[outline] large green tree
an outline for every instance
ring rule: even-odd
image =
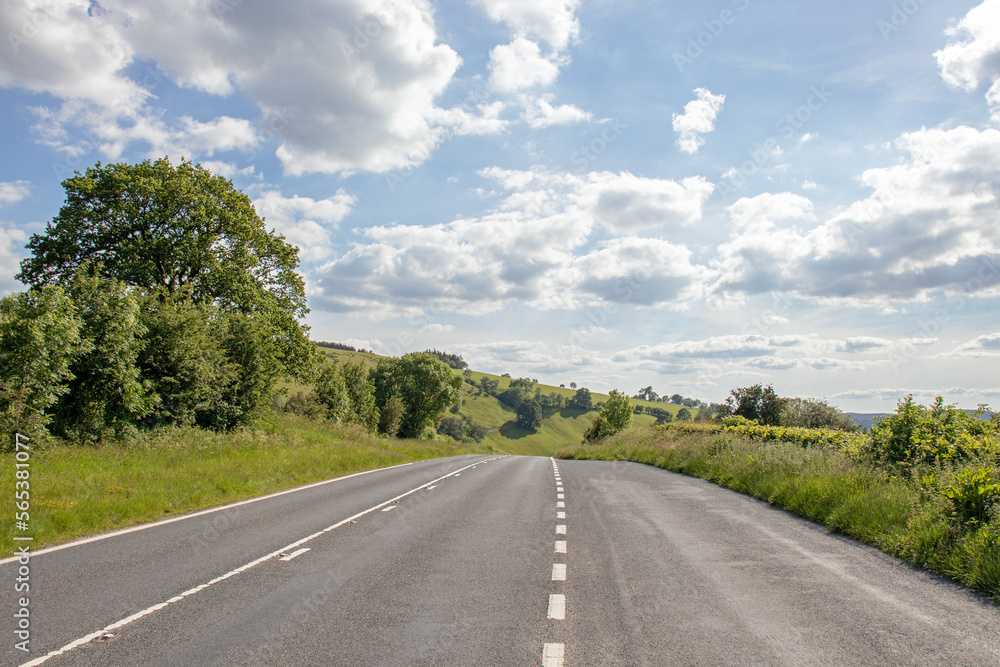
[[[453,373],[451,369],[434,355],[425,353],[411,353],[398,358],[385,358],[379,361],[371,376],[375,389],[375,398],[384,418],[385,406],[393,404],[395,398],[403,404],[403,411],[398,433],[401,437],[416,438],[422,436],[427,427],[436,425],[446,408],[459,403],[463,381],[461,376]]]
[[[248,197],[227,180],[187,160],[174,167],[166,158],[134,164],[120,163],[96,166],[63,181],[67,200],[43,234],[33,235],[26,246],[32,255],[22,262],[18,279],[35,288],[56,284],[68,284],[82,264],[100,265],[103,275],[146,290],[162,290],[171,295],[185,292],[197,303],[210,303],[226,312],[256,319],[256,334],[269,338],[283,372],[304,377],[311,372],[316,354],[299,319],[308,312],[303,281],[298,272],[298,250],[277,233],[268,231]]]

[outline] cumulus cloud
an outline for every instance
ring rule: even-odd
[[[520,36],[509,44],[496,46],[491,52],[489,66],[491,73],[490,82],[498,91],[509,93],[532,88],[548,86],[554,82],[559,72],[559,58],[542,56],[539,46],[534,42]]]
[[[1000,354],[1000,333],[993,333],[980,336],[957,347],[953,353],[954,355],[976,357],[994,357]]]
[[[992,129],[981,131],[964,126],[952,129],[924,129],[903,135],[895,143],[905,156],[896,165],[865,170],[860,181],[873,190],[871,195],[848,206],[822,223],[816,222],[811,201],[800,195],[781,193],[742,199],[728,209],[733,222],[730,239],[720,247],[716,264],[721,274],[715,289],[717,295],[743,295],[781,291],[821,300],[862,303],[920,299],[935,291],[973,295],[995,291],[1000,281],[997,257],[1000,252],[1000,232],[995,223],[1000,191],[1000,131]]]
[[[525,97],[522,101],[525,107],[523,118],[534,128],[543,128],[555,125],[566,124],[587,121],[592,118],[592,113],[584,111],[574,105],[562,105],[554,106],[550,103],[555,96],[548,94],[535,99]]]
[[[18,202],[26,197],[30,191],[30,183],[26,181],[21,180],[13,182],[0,182],[0,206]]]
[[[480,173],[506,191],[491,213],[437,224],[376,226],[363,230],[363,239],[346,253],[324,264],[316,274],[311,302],[318,309],[374,312],[421,307],[431,303],[437,309],[466,312],[492,312],[517,299],[540,309],[573,308],[601,301],[682,307],[687,300],[698,298],[708,270],[695,264],[687,247],[658,239],[643,239],[627,236],[599,242],[596,247],[584,248],[596,229],[628,232],[696,221],[713,186],[697,178],[680,182],[642,178],[626,173],[595,172],[584,175],[489,168]],[[609,210],[609,198],[633,212],[635,218],[622,219]]]
[[[508,24],[518,36],[527,36],[546,41],[555,51],[564,50],[570,42],[579,35],[580,26],[575,14],[580,4],[579,0],[475,0],[492,20]]]
[[[970,10],[956,26],[947,31],[951,37],[965,36],[965,39],[951,43],[943,49],[935,53],[942,76],[947,83],[971,91],[976,89],[983,80],[992,83],[986,94],[986,98],[992,109],[994,122],[1000,122],[1000,36],[994,27],[1000,24],[1000,0],[987,0]]]
[[[451,82],[462,59],[438,38],[431,6],[422,0],[347,0],[332,4],[309,0],[294,0],[281,6],[265,3],[209,3],[198,0],[180,0],[169,4],[121,0],[106,0],[88,15],[86,6],[30,0],[0,8],[0,28],[15,35],[31,17],[46,17],[34,37],[0,55],[0,85],[52,94],[61,101],[56,107],[39,107],[36,134],[72,155],[83,132],[90,147],[114,158],[129,144],[148,144],[150,154],[182,153],[195,158],[238,149],[251,158],[260,147],[276,154],[288,175],[312,172],[345,173],[357,170],[384,172],[421,163],[451,134],[495,133],[503,128],[495,106],[456,110],[438,108],[435,100]],[[157,95],[174,85],[214,96],[241,95],[257,108],[259,119],[171,117],[157,106]],[[152,62],[145,73],[132,66]],[[532,23],[525,18],[517,20],[529,29]]]
[[[276,190],[266,191],[254,199],[254,206],[258,213],[265,221],[266,226],[275,230],[300,249],[300,259],[305,262],[313,262],[326,258],[333,250],[330,232],[349,214],[356,202],[356,197],[341,189],[331,197],[319,200],[298,196],[286,197]]]
[[[673,129],[678,135],[677,144],[681,151],[690,154],[696,153],[705,142],[704,135],[714,131],[716,118],[723,107],[726,95],[714,95],[708,90],[704,88],[698,88],[694,91],[698,98],[685,105],[683,114],[673,113]]]

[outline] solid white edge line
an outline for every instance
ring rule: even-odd
[[[50,658],[58,656],[87,643],[106,633],[124,626],[213,585],[250,569],[268,560],[297,548],[309,541],[372,512],[380,509],[427,487],[459,473],[474,465],[495,460],[502,457],[495,458],[468,465],[358,513],[333,525],[281,548],[176,596],[143,610],[87,635],[22,665],[19,667],[35,667],[42,664]]]
[[[409,462],[403,464],[357,472],[343,476],[312,483],[302,486],[220,506],[164,519],[155,522],[122,529],[85,538],[64,544],[45,548],[31,553],[33,557],[110,538],[201,516],[308,489],[384,470],[413,465],[419,462]],[[0,565],[17,560],[17,555],[0,560]]]
[[[278,559],[281,561],[287,562],[306,552],[310,551],[310,548],[300,548],[298,550],[281,557]]]
[[[565,594],[550,594],[550,596],[548,611],[548,618],[555,620],[565,620],[566,615],[565,602]]]
[[[565,653],[565,645],[561,643],[545,643],[543,649],[543,667],[562,667]]]

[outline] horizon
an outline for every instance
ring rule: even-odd
[[[24,289],[14,278],[31,234],[41,234],[65,200],[60,181],[97,163],[186,157],[226,177],[249,196],[265,222],[298,248],[309,300],[311,336],[393,356],[435,347],[462,356],[479,371],[633,395],[641,387],[721,403],[735,387],[771,383],[778,395],[823,398],[847,413],[890,413],[907,394],[927,405],[938,395],[966,410],[997,400],[1000,323],[1000,0],[872,3],[859,0],[804,9],[792,1],[722,0],[700,4],[563,0],[476,0],[455,4],[410,0],[296,0],[280,7],[234,0],[143,6],[127,0],[51,3],[27,0],[0,7],[3,165],[0,174],[0,295]]]

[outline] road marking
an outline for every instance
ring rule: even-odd
[[[558,493],[557,495],[557,499],[561,500],[565,497],[563,493]]]
[[[567,526],[564,524],[559,524],[557,525],[556,526],[556,534],[566,535],[567,531]]]
[[[556,505],[557,508],[565,508],[565,502],[561,501],[558,501]]]
[[[229,509],[336,482],[389,469],[414,465],[415,461],[392,466],[363,471],[294,488],[270,494],[196,512],[182,515],[86,538],[72,542],[42,549],[31,553],[33,557],[114,537],[144,530],[180,521],[186,520]],[[19,558],[15,556],[0,560],[0,565],[15,561]]]
[[[567,553],[567,542],[564,540],[555,540],[555,553],[560,553],[564,554]]]
[[[388,512],[396,508],[398,506],[394,505],[391,505],[391,506],[383,508],[381,511],[382,512]]]
[[[554,563],[552,571],[552,581],[566,581],[566,564]]]
[[[566,519],[566,512],[562,511],[557,511],[556,514],[556,518],[559,519]]]
[[[565,606],[565,594],[551,594],[550,597],[548,612],[548,619],[564,620],[566,615]]]
[[[427,487],[427,490],[431,490],[437,488],[437,485],[434,485]]]
[[[91,633],[29,662],[24,663],[19,667],[35,667],[45,662],[50,658],[61,655],[115,630],[195,594],[211,586],[248,570],[275,557],[289,552],[316,538],[377,510],[389,506],[406,497],[470,468],[471,464],[414,488],[397,496],[357,513],[326,528],[261,557],[169,599],[118,621],[104,628]],[[479,461],[476,465],[495,460],[502,457],[496,457],[485,461]]]
[[[289,561],[306,552],[310,550],[310,548],[302,548],[283,556],[278,559],[281,561]]]
[[[565,645],[561,643],[545,643],[543,650],[543,667],[563,667],[565,649]]]

